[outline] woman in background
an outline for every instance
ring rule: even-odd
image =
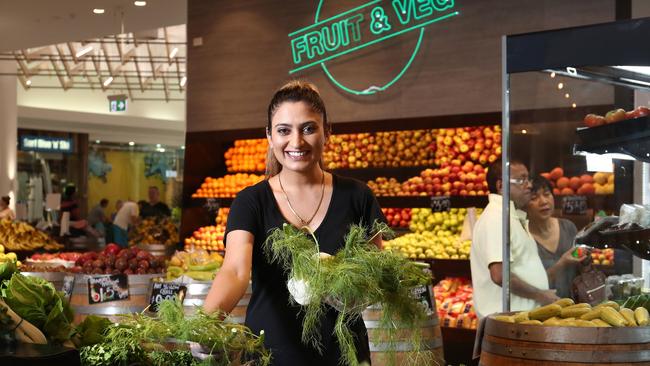
[[[10,197],[8,196],[4,196],[0,198],[0,220],[6,219],[11,220],[15,220],[15,214],[11,208],[9,208],[10,201]]]
[[[571,297],[572,280],[576,277],[577,265],[588,256],[575,257],[571,254],[574,250],[574,240],[577,233],[577,228],[571,221],[553,217],[554,207],[554,198],[550,182],[541,176],[533,178],[531,193],[531,199],[528,205],[527,212],[529,220],[529,230],[537,244],[539,255],[548,274],[550,288],[556,290],[556,294],[561,298]]]

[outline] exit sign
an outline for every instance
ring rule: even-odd
[[[129,98],[125,95],[114,95],[108,97],[109,101],[109,111],[112,112],[122,112],[126,111],[127,105],[127,98]]]

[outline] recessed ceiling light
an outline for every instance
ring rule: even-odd
[[[572,103],[572,108],[576,108],[577,107],[576,103]]]
[[[25,83],[26,83],[27,86],[31,86],[32,84],[32,83],[31,79],[27,79]]]
[[[135,144],[135,142],[131,141],[129,142],[128,143],[129,146],[134,146]]]
[[[96,145],[97,144],[100,144],[101,142],[101,140],[95,140]]]
[[[145,1],[134,1],[134,5],[137,6],[141,7],[146,6],[147,2]]]
[[[568,98],[566,99],[570,98],[570,94],[568,93],[566,93],[565,96],[565,98]]]
[[[521,132],[523,134],[527,134],[527,130],[526,129],[522,129]]]
[[[102,8],[94,8],[93,11],[94,14],[104,14],[105,10]]]
[[[563,89],[564,85],[561,81],[560,83],[558,83],[557,87],[559,90]]]
[[[187,81],[187,77],[185,76],[183,76],[180,81],[180,86],[183,87],[186,85]]]

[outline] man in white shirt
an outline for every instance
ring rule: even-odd
[[[120,208],[115,217],[113,223],[113,231],[114,237],[113,239],[115,243],[123,247],[128,247],[128,233],[129,225],[134,225],[138,222],[139,212],[139,207],[137,203],[130,201],[128,201],[123,203],[122,207]]]
[[[522,162],[510,161],[510,279],[511,297],[510,309],[514,311],[529,310],[537,306],[550,303],[558,299],[554,290],[549,290],[548,277],[538,253],[537,246],[528,229],[528,221],[524,210],[531,197],[531,184],[527,168]],[[502,199],[502,176],[501,161],[497,160],[490,165],[487,175],[487,181],[490,192],[497,192],[489,194],[489,203],[479,218],[473,230],[473,238],[470,256],[475,311],[480,318],[502,310]]]

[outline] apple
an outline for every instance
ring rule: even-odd
[[[601,125],[606,123],[605,118],[605,117],[599,115],[593,114],[589,114],[585,116],[584,121],[585,125],[588,127],[593,127]]]
[[[613,123],[621,121],[625,119],[626,118],[625,114],[625,110],[624,110],[620,108],[619,109],[608,111],[605,117],[605,122],[608,123]]]
[[[644,117],[642,116],[650,115],[650,108],[645,107],[643,106],[638,106],[633,112],[633,118]]]

